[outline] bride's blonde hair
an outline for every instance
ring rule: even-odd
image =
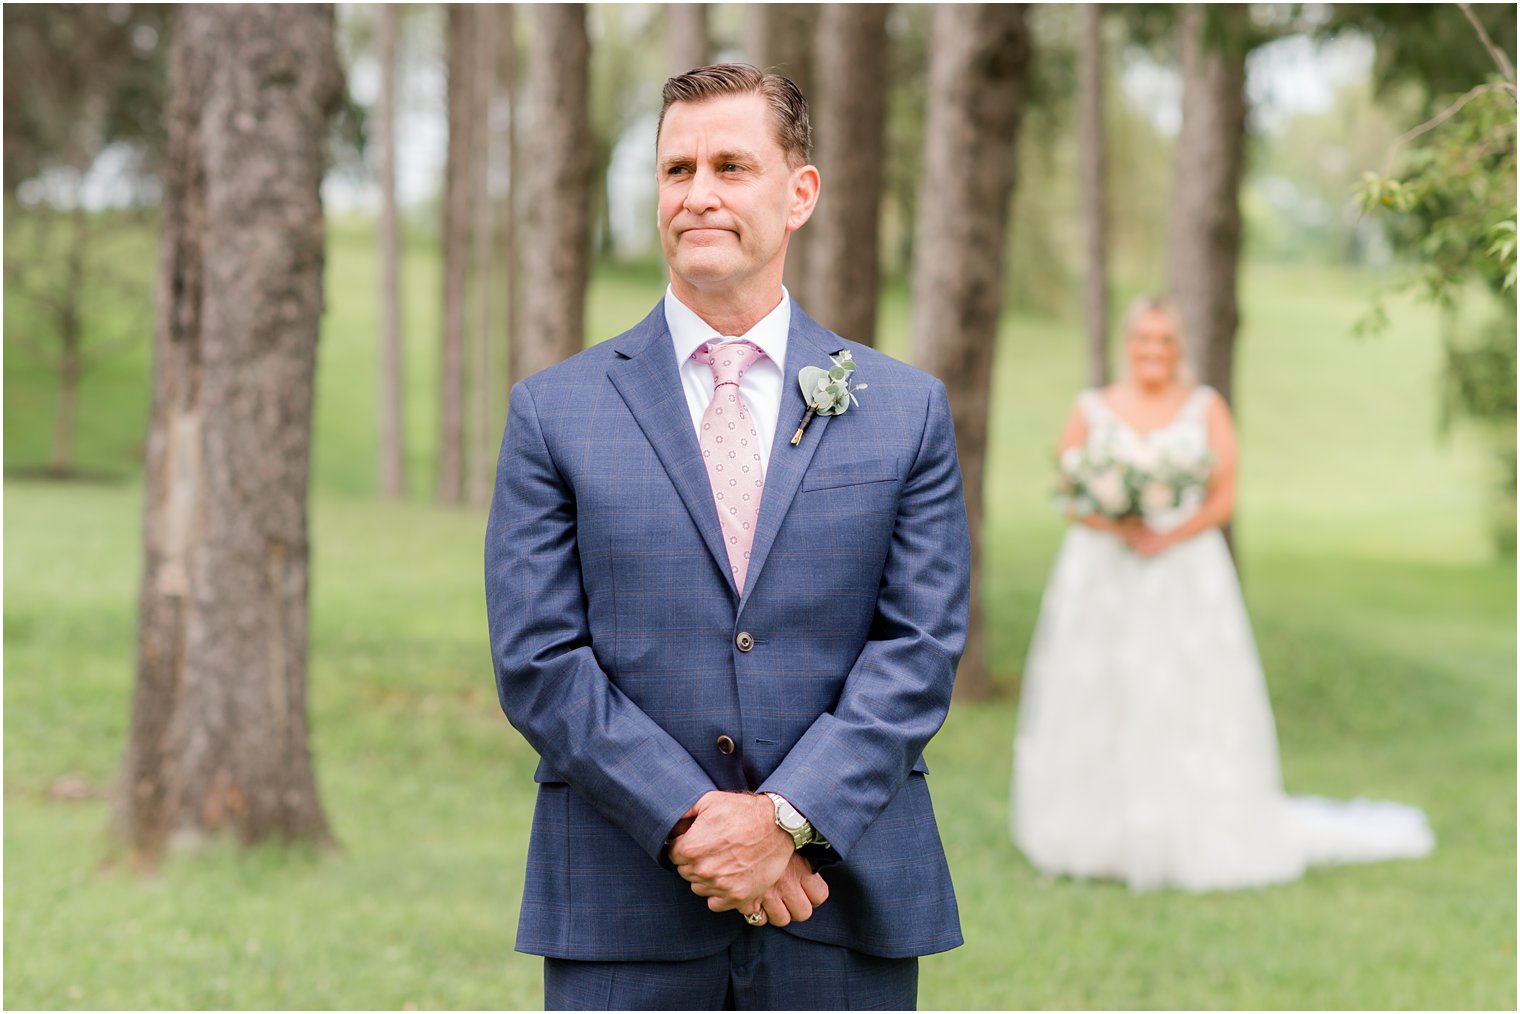
[[[1170,298],[1146,294],[1136,297],[1128,306],[1123,317],[1122,336],[1126,341],[1141,319],[1151,314],[1161,314],[1170,326],[1173,338],[1181,354],[1176,373],[1178,381],[1191,386],[1197,382],[1190,360],[1190,351],[1178,314]],[[1128,366],[1126,359],[1123,372],[1127,374]]]

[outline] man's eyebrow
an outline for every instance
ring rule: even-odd
[[[734,149],[717,152],[713,156],[713,162],[740,162],[750,164],[755,164],[760,160],[755,152],[743,149]]]
[[[743,149],[733,149],[713,153],[710,157],[712,162],[717,163],[734,162],[752,165],[758,163],[759,157],[755,152]],[[680,165],[690,165],[696,161],[696,157],[688,154],[674,153],[659,159],[659,167],[663,169]]]

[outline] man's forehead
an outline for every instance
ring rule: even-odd
[[[672,103],[666,111],[658,140],[658,149],[662,155],[699,143],[709,148],[715,145],[726,149],[756,151],[777,145],[769,120],[770,112],[769,104],[759,94],[747,93],[736,95],[726,95],[694,102],[683,101]]]

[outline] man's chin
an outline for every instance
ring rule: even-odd
[[[671,263],[672,272],[690,284],[704,287],[724,282],[734,276],[733,266],[725,259],[682,256]]]

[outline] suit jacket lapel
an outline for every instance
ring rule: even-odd
[[[625,358],[609,368],[608,375],[659,458],[724,578],[724,585],[732,589],[729,564],[718,521],[712,490],[691,420],[661,302],[642,323],[615,341],[614,349]],[[764,502],[769,495],[769,480],[762,501],[762,524]]]
[[[787,359],[783,369],[783,391],[780,411],[769,461],[746,582],[745,595],[753,587],[773,546],[780,527],[798,491],[801,480],[823,436],[831,416],[817,416],[809,423],[799,446],[791,446],[790,440],[806,409],[797,376],[801,366],[814,365],[827,369],[831,364],[829,357],[843,347],[836,338],[806,315],[794,300],[792,304]]]

